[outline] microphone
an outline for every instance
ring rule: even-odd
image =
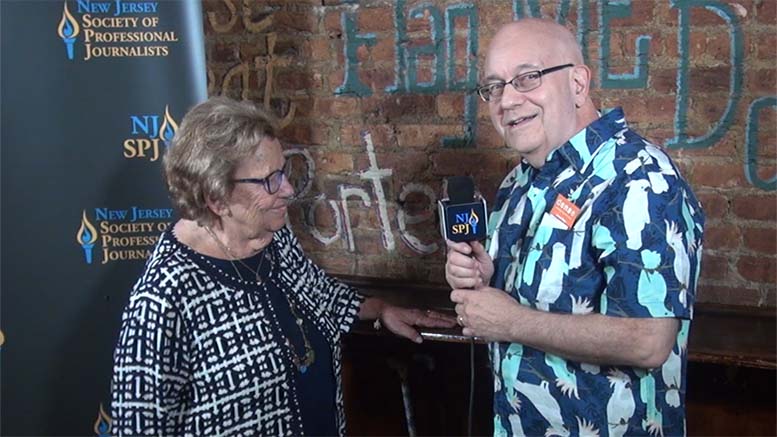
[[[465,242],[485,239],[487,234],[487,222],[488,222],[486,201],[480,197],[475,200],[474,191],[474,185],[472,178],[463,176],[455,176],[447,178],[447,193],[449,197],[437,201],[440,220],[440,232],[446,239],[456,242]]]

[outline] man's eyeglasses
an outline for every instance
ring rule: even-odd
[[[488,102],[494,99],[500,99],[503,94],[505,86],[509,83],[517,92],[527,92],[538,88],[542,82],[542,76],[562,69],[575,66],[570,63],[552,67],[545,69],[526,72],[518,75],[506,82],[500,81],[487,84],[477,88],[477,92],[483,101]]]
[[[288,177],[290,168],[290,164],[287,159],[280,170],[276,170],[264,178],[250,178],[232,179],[231,182],[236,183],[250,183],[263,185],[268,194],[274,194],[278,192],[282,184],[284,179],[288,180]]]

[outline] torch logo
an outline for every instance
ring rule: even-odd
[[[77,37],[80,32],[80,28],[78,22],[70,13],[67,6],[67,2],[64,2],[64,8],[62,18],[58,26],[57,31],[59,36],[63,41],[66,47],[68,59],[73,61],[74,57],[74,49],[73,47]]]
[[[76,239],[78,243],[83,249],[86,263],[91,265],[92,261],[92,252],[94,245],[98,238],[97,231],[95,227],[90,223],[86,216],[85,211],[82,211],[82,219],[80,227],[76,235]]]

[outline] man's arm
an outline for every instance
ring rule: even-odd
[[[490,341],[504,341],[522,344],[578,362],[607,365],[626,365],[644,368],[658,367],[665,362],[674,344],[679,327],[677,318],[642,318],[616,317],[597,314],[580,315],[551,313],[526,307],[501,290],[485,286],[477,290],[457,289],[451,293],[451,300],[456,303],[456,312],[462,316],[465,335],[481,337]]]

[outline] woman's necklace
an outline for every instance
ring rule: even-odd
[[[233,268],[241,280],[245,280],[235,264],[235,260],[250,271],[253,271],[255,276],[255,280],[257,284],[262,285],[264,281],[260,274],[261,268],[265,259],[271,257],[269,251],[266,251],[265,256],[262,256],[256,269],[254,269],[249,266],[239,258],[234,255],[226,244],[222,243],[209,226],[204,226],[205,229],[228,258]]]
[[[281,293],[287,301],[291,313],[295,320],[296,325],[300,330],[304,345],[304,354],[301,358],[297,353],[295,348],[288,337],[284,336],[287,346],[291,353],[293,363],[301,373],[305,373],[309,367],[315,360],[315,351],[312,346],[307,335],[303,320],[287,294],[282,291]],[[270,259],[272,267],[272,256],[269,250],[265,251],[265,256],[262,256],[256,269],[250,267],[240,259],[234,256],[229,247],[218,238],[209,226],[204,226],[209,235],[211,236],[230,261],[230,263],[240,279],[245,281],[235,262],[236,261],[255,274],[255,280],[258,285],[263,285],[264,281],[260,274],[261,268],[265,259]]]

